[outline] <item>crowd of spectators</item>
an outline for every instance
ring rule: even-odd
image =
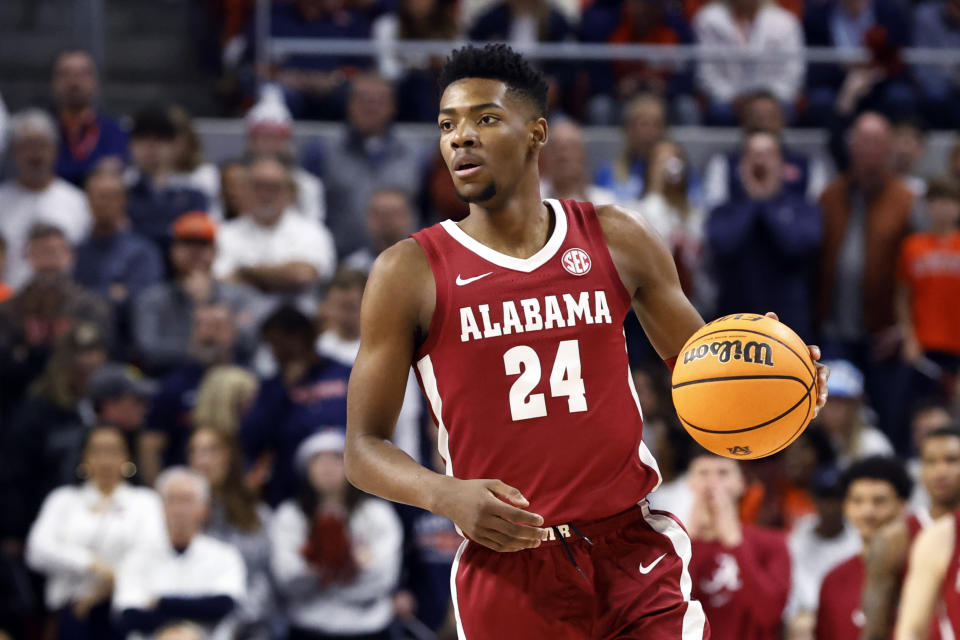
[[[837,101],[850,91],[861,91],[870,108],[881,110],[897,119],[916,115],[938,129],[960,125],[954,104],[960,85],[955,66],[948,63],[906,65],[901,49],[912,46],[944,49],[960,47],[960,5],[954,0],[731,0],[599,0],[584,2],[556,0],[277,0],[269,17],[272,38],[369,39],[377,55],[363,57],[300,52],[273,59],[274,74],[296,118],[337,119],[344,114],[353,75],[374,69],[399,88],[398,115],[402,121],[431,121],[436,100],[435,81],[443,57],[397,52],[394,44],[419,40],[503,41],[522,47],[537,43],[632,44],[662,46],[690,44],[739,49],[753,56],[745,61],[713,57],[685,61],[581,60],[546,61],[544,68],[551,80],[550,108],[591,124],[614,124],[621,116],[621,105],[639,93],[652,93],[670,102],[672,121],[685,124],[735,125],[744,95],[762,88],[782,104],[786,121],[806,126],[828,126]],[[253,13],[235,7],[233,2],[222,13],[223,73],[243,88],[234,103],[241,106],[252,97],[256,37]],[[805,46],[845,49],[864,47],[870,52],[868,63],[852,66],[836,63],[807,63],[802,53]]]
[[[424,511],[392,505],[355,491],[345,480],[342,455],[348,376],[359,347],[359,309],[368,271],[380,252],[426,224],[467,215],[438,154],[409,146],[393,123],[405,113],[420,119],[436,106],[425,92],[438,61],[381,57],[374,72],[304,59],[279,71],[244,117],[244,154],[216,163],[207,158],[187,112],[158,103],[132,113],[128,126],[100,108],[98,74],[90,54],[64,51],[51,70],[54,111],[31,108],[11,114],[8,167],[0,187],[0,629],[15,638],[455,638],[448,574],[460,540],[451,522]],[[960,145],[933,176],[917,173],[924,131],[914,120],[902,118],[906,95],[919,95],[908,69],[880,78],[875,71],[855,69],[815,88],[836,91],[819,104],[831,129],[831,158],[810,157],[785,146],[781,135],[786,125],[814,112],[813,90],[795,60],[790,71],[727,64],[696,70],[620,65],[587,74],[610,93],[553,116],[542,159],[543,196],[618,204],[644,215],[674,255],[683,288],[706,319],[733,312],[775,312],[807,341],[819,343],[832,369],[830,401],[802,439],[774,458],[743,464],[702,455],[680,428],[671,406],[667,373],[632,317],[626,322],[634,379],[644,409],[645,438],[661,465],[664,484],[650,498],[685,520],[694,539],[693,590],[716,623],[714,637],[854,637],[829,629],[892,617],[892,610],[857,616],[857,598],[880,572],[865,550],[896,540],[909,515],[922,521],[960,507]],[[799,47],[821,36],[827,45],[854,46],[873,26],[891,21],[885,37],[910,42],[902,7],[879,0],[808,5],[802,27],[795,7],[734,0],[701,8],[638,0],[599,1],[583,10],[579,31],[561,10],[525,0],[478,10],[469,33],[476,38],[684,43],[728,38],[743,46]],[[403,0],[394,14],[334,2],[275,3],[277,34],[440,38],[460,33],[451,5]],[[681,94],[703,86],[713,98],[693,103],[711,121],[737,121],[742,139],[695,167],[669,126],[683,116]],[[397,427],[395,444],[428,467],[439,468],[435,430],[412,375]],[[620,118],[623,148],[606,163],[591,167],[580,123],[597,112]],[[340,132],[328,141],[293,142],[294,119],[321,105],[340,118]],[[546,66],[558,86],[580,87],[579,69]],[[863,512],[865,503],[884,504],[882,514]],[[821,589],[833,607],[818,614]]]

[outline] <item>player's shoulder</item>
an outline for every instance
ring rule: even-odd
[[[654,242],[659,240],[659,235],[651,224],[640,211],[615,204],[606,204],[602,205],[595,205],[596,214],[608,243],[615,242],[621,240]]]
[[[917,535],[916,544],[922,546],[926,546],[937,549],[948,548],[952,548],[956,534],[956,528],[957,516],[952,513],[949,515],[940,517],[924,528]]]
[[[421,277],[430,273],[430,266],[426,253],[419,243],[413,238],[407,238],[396,243],[382,252],[375,260],[370,273],[370,281],[377,281],[385,280],[397,283],[409,282],[409,278]]]

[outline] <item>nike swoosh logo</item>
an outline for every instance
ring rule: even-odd
[[[488,276],[494,272],[487,272],[489,273],[482,274],[478,276],[473,277],[464,279],[458,274],[456,281],[457,286],[463,286]]]
[[[641,563],[638,568],[640,573],[645,575],[651,572],[667,554],[664,553],[654,561],[646,567]]]

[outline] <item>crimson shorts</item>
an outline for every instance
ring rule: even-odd
[[[670,513],[651,510],[645,501],[622,514],[589,523],[575,523],[575,531],[560,526],[567,549],[555,535],[538,548],[510,553],[499,553],[467,540],[461,545],[453,565],[451,586],[460,640],[707,640],[711,634],[700,602],[690,599],[692,581],[688,570],[692,545],[683,527]],[[592,545],[575,532],[588,538]]]

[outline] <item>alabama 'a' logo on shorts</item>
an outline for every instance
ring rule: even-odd
[[[561,258],[561,262],[565,270],[569,273],[576,276],[582,276],[587,274],[591,269],[592,265],[592,261],[587,252],[579,248],[571,248],[564,252]]]

